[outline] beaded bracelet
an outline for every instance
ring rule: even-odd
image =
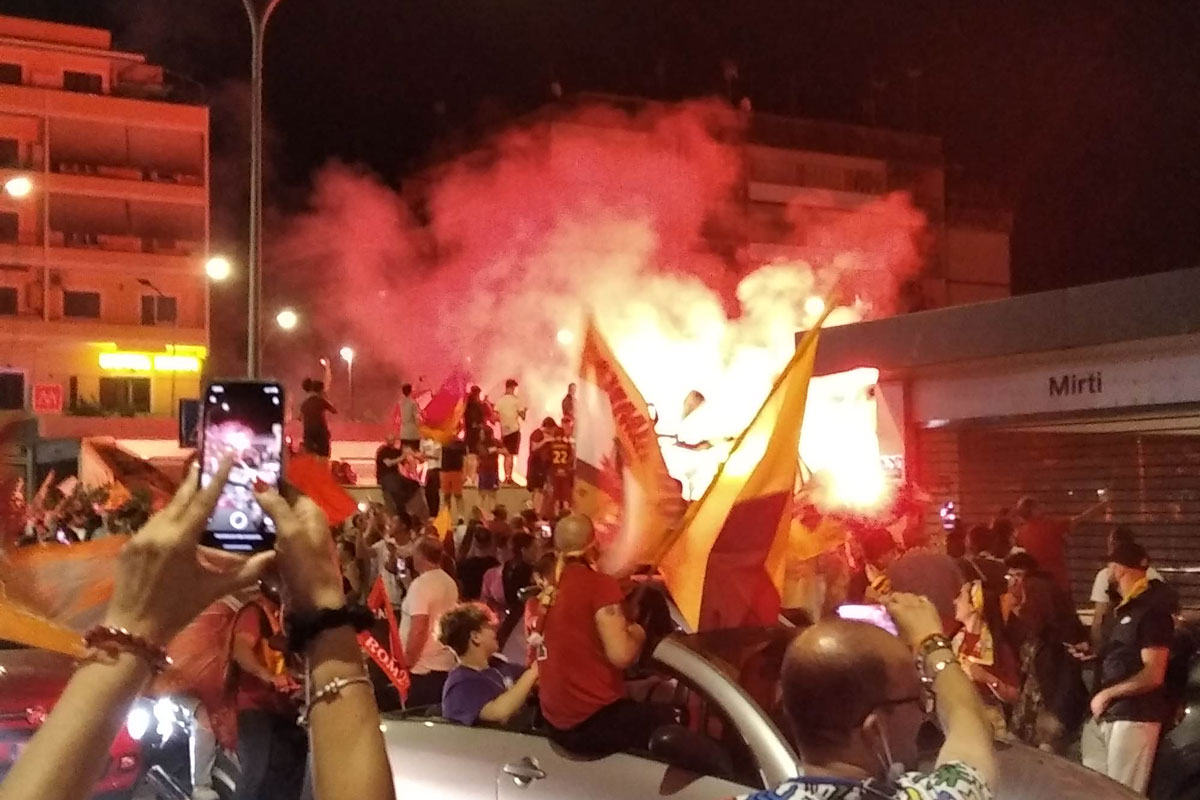
[[[121,652],[126,652],[134,655],[146,662],[155,674],[159,674],[174,663],[164,647],[154,644],[147,639],[124,628],[109,626],[95,626],[84,635],[84,642],[87,647],[105,652],[114,657]]]
[[[364,675],[359,675],[348,678],[340,677],[335,678],[320,687],[316,692],[312,694],[311,675],[307,681],[308,687],[307,692],[309,696],[297,722],[303,727],[308,725],[310,710],[319,702],[336,699],[344,689],[352,685],[361,684],[371,685],[370,678]]]

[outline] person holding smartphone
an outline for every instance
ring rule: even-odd
[[[973,683],[960,666],[949,641],[943,636],[941,615],[927,598],[896,592],[883,601],[900,633],[899,638],[871,623],[838,619],[822,620],[799,635],[789,647],[782,666],[782,701],[803,758],[803,775],[786,781],[784,785],[746,796],[750,800],[784,797],[801,800],[838,796],[852,800],[887,797],[908,800],[990,800],[997,774],[991,731]],[[931,713],[937,713],[946,738],[931,772],[908,771],[918,762],[918,732]]]

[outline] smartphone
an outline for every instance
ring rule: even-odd
[[[845,604],[837,608],[837,615],[843,619],[866,622],[874,625],[895,635],[899,635],[897,626],[884,606],[876,604]]]
[[[256,480],[278,489],[283,471],[283,426],[284,396],[282,386],[275,382],[232,380],[211,383],[206,389],[202,405],[200,486],[210,485],[224,455],[232,455],[233,463],[230,474],[209,520],[203,541],[205,545],[232,552],[249,553],[273,549],[275,537],[274,524],[255,499],[254,488]]]

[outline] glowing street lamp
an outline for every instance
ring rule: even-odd
[[[804,303],[804,309],[807,315],[814,317],[819,317],[825,310],[825,304],[823,299],[818,296],[809,296]]]
[[[285,308],[276,314],[276,321],[279,328],[285,331],[289,331],[293,330],[297,327],[299,320],[298,314],[293,310],[289,308]]]
[[[349,412],[348,416],[352,418],[354,413],[354,396],[353,373],[353,363],[356,355],[354,350],[348,346],[343,346],[338,353],[345,362],[347,366],[347,381],[349,400]]]
[[[19,199],[27,197],[33,192],[34,185],[31,179],[25,176],[17,176],[7,180],[4,184],[4,190],[7,195],[15,199]]]
[[[230,261],[224,256],[217,255],[209,258],[205,264],[205,270],[207,277],[211,280],[219,282],[227,279],[230,275],[232,271],[232,266]]]

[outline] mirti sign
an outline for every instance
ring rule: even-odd
[[[1200,348],[1190,352],[1111,353],[1093,357],[1040,358],[1023,363],[1015,359],[992,366],[974,365],[912,381],[913,415],[922,422],[1001,417],[1057,412],[1142,407],[1200,402]]]

